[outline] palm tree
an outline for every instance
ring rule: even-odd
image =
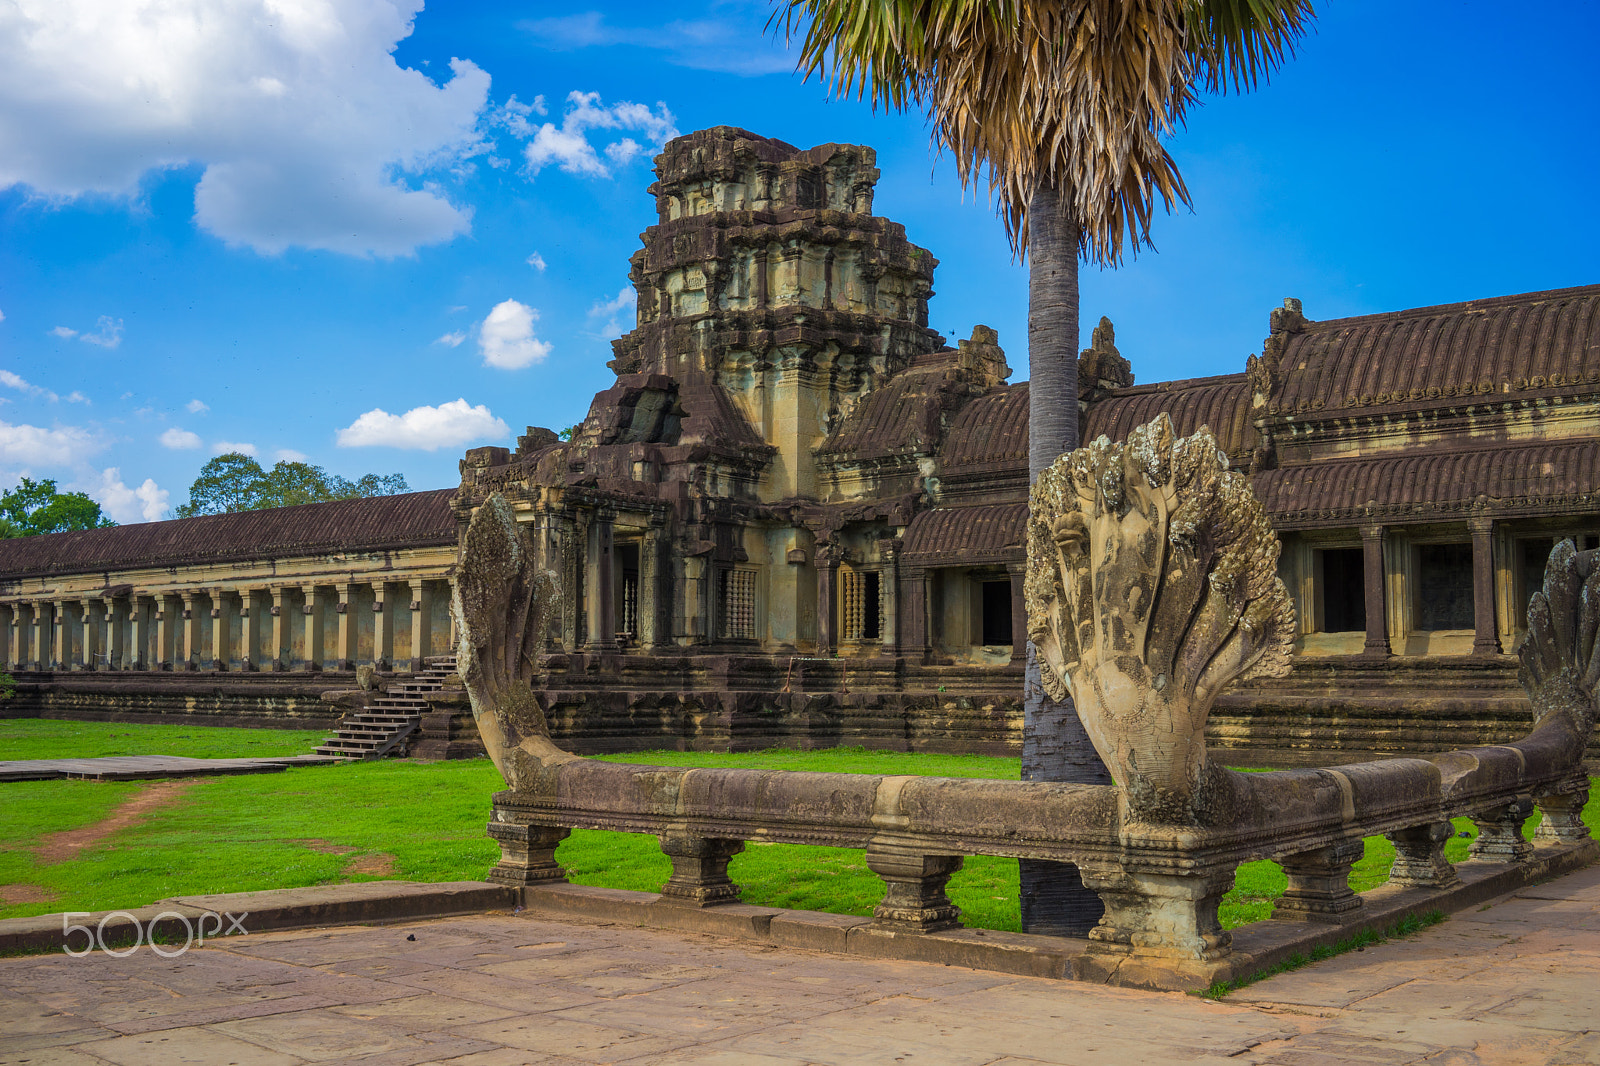
[[[1063,452],[1078,446],[1076,358],[1079,338],[1078,270],[1080,258],[1112,267],[1148,241],[1154,206],[1191,205],[1187,189],[1162,140],[1179,126],[1201,91],[1248,91],[1289,57],[1315,14],[1307,0],[778,0],[774,20],[792,42],[804,26],[798,69],[828,81],[839,95],[869,97],[875,107],[926,110],[935,144],[953,155],[962,183],[970,189],[984,172],[1014,251],[1029,264],[1030,481]],[[1030,644],[1026,678],[1023,778],[1099,783],[1109,781],[1071,706],[1055,705],[1044,697]],[[1074,867],[1023,861],[1022,928],[1032,932],[1081,933],[1099,920],[1100,900],[1082,887]]]

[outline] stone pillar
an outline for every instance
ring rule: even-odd
[[[883,546],[880,552],[883,564],[880,574],[880,586],[882,626],[881,637],[881,654],[895,656],[899,652],[902,629],[900,614],[900,599],[898,559],[899,551],[897,541]]]
[[[726,874],[730,859],[743,851],[744,841],[709,838],[683,831],[671,831],[660,836],[662,850],[672,860],[673,873],[661,892],[663,900],[699,907],[738,902],[739,889]]]
[[[135,670],[150,670],[155,660],[151,647],[152,640],[151,619],[151,598],[147,595],[135,593],[129,596],[129,637],[130,655],[129,668]]]
[[[817,594],[817,619],[818,623],[817,654],[821,656],[832,656],[837,648],[837,615],[836,594],[839,554],[832,545],[818,544],[815,554],[818,587]]]
[[[50,650],[50,661],[52,670],[71,670],[71,614],[68,608],[69,601],[52,601],[52,620]]]
[[[33,670],[43,670],[44,643],[40,625],[42,606],[37,600],[25,604],[26,616],[22,639],[23,643],[23,660]]]
[[[240,646],[237,656],[242,671],[251,672],[259,669],[262,632],[262,611],[257,590],[245,587],[238,590],[240,601]]]
[[[613,527],[615,512],[603,508],[596,511],[590,530],[590,551],[588,560],[590,599],[588,610],[589,633],[586,649],[597,652],[613,652],[619,649],[616,639],[615,570],[615,554],[613,548]]]
[[[946,897],[945,888],[950,877],[963,866],[963,856],[929,855],[915,849],[874,841],[866,848],[866,865],[886,883],[885,895],[874,911],[874,926],[899,931],[925,933],[959,926],[960,910]]]
[[[1381,524],[1370,524],[1360,527],[1363,548],[1364,580],[1364,598],[1366,622],[1366,635],[1363,655],[1371,657],[1388,657],[1392,654],[1388,633],[1385,599],[1384,547],[1386,529]]]
[[[185,592],[180,594],[182,603],[183,635],[183,655],[181,669],[187,671],[197,670],[200,664],[203,622],[197,602],[198,597],[195,593]]]
[[[1028,640],[1026,608],[1024,595],[1025,563],[1007,567],[1011,585],[1011,619],[1013,634],[1013,652],[1010,663],[1018,665],[1025,663]]]
[[[1495,862],[1523,862],[1533,853],[1533,846],[1523,835],[1523,825],[1532,814],[1534,809],[1531,797],[1521,796],[1509,803],[1497,805],[1474,814],[1472,818],[1480,833],[1468,851],[1471,859]]]
[[[221,672],[228,671],[232,654],[232,608],[226,588],[217,587],[210,591],[211,602],[210,615],[212,622],[208,669]]]
[[[1459,877],[1455,868],[1444,856],[1444,846],[1454,835],[1454,825],[1448,820],[1393,831],[1386,836],[1395,848],[1396,857],[1390,871],[1389,882],[1400,886],[1439,889],[1449,888],[1459,883]]]
[[[374,649],[373,656],[375,669],[388,670],[393,668],[394,652],[394,613],[391,604],[386,604],[388,583],[379,581],[370,583],[374,594],[373,608],[374,614]]]
[[[271,601],[270,613],[272,621],[271,630],[271,671],[282,672],[288,670],[291,664],[292,646],[292,609],[289,601],[290,589],[285,586],[272,586],[269,590]]]
[[[180,621],[174,599],[171,595],[163,593],[155,595],[156,625],[156,646],[154,654],[155,668],[159,670],[171,670],[175,668],[177,636]]]
[[[1483,516],[1468,519],[1468,526],[1472,536],[1473,566],[1474,614],[1475,627],[1473,656],[1493,656],[1501,653],[1496,623],[1493,552],[1493,519]]]
[[[487,828],[488,835],[498,843],[501,849],[501,860],[488,872],[487,881],[516,886],[565,881],[565,871],[554,858],[556,847],[571,834],[568,828],[533,825],[518,825],[491,821]]]
[[[1542,812],[1543,817],[1535,832],[1535,842],[1542,844],[1581,844],[1590,840],[1592,834],[1582,820],[1582,812],[1587,803],[1589,795],[1589,781],[1586,775],[1574,780],[1575,789],[1536,797],[1537,803]]]
[[[928,612],[928,581],[926,569],[918,567],[904,570],[905,607],[903,614],[905,637],[902,643],[902,653],[916,663],[925,663],[930,655]]]
[[[316,585],[307,585],[302,587],[304,602],[303,608],[305,661],[302,668],[305,672],[315,673],[323,670],[324,654],[324,619]]]
[[[1349,875],[1354,863],[1362,857],[1364,850],[1363,840],[1357,838],[1305,852],[1281,857],[1278,862],[1287,876],[1288,888],[1275,904],[1272,914],[1273,919],[1339,923],[1355,918],[1353,912],[1362,907],[1363,901],[1349,886]]]
[[[0,669],[8,671],[16,668],[18,664],[18,645],[16,639],[15,619],[17,612],[17,604],[0,604]]]
[[[336,669],[343,671],[354,671],[358,657],[359,626],[356,611],[360,600],[355,592],[357,585],[347,582],[336,585],[338,625],[336,653],[337,659]]]
[[[642,650],[653,650],[666,641],[669,625],[664,608],[668,597],[664,579],[667,569],[663,564],[662,555],[665,533],[662,515],[656,514],[651,516],[651,523],[641,540],[640,557],[638,619],[639,630],[637,641]]]
[[[432,592],[427,582],[421,579],[412,579],[409,583],[411,598],[410,602],[411,620],[411,671],[418,674],[425,669],[424,659],[429,653],[431,645],[431,620]]]
[[[96,600],[86,598],[78,602],[72,616],[77,638],[77,649],[76,666],[83,671],[93,671],[99,668],[102,650],[100,641],[103,627]],[[73,659],[72,637],[68,637],[68,660]]]
[[[103,607],[105,623],[105,635],[104,646],[107,657],[107,669],[118,670],[128,668],[128,654],[125,638],[125,613],[118,609],[118,604],[113,597],[108,596],[103,599]],[[131,607],[132,601],[130,596],[129,603]]]

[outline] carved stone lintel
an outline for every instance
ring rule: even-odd
[[[1357,838],[1281,858],[1280,863],[1288,879],[1287,889],[1274,906],[1273,919],[1338,923],[1352,919],[1363,904],[1361,898],[1349,887],[1349,875],[1354,863],[1362,857],[1364,850],[1363,840]]]
[[[960,910],[946,897],[945,888],[950,877],[961,868],[964,860],[961,856],[931,855],[898,845],[873,843],[866,850],[866,864],[885,882],[885,896],[874,912],[874,925],[880,928],[909,932],[930,932],[959,926]]]
[[[1523,862],[1532,854],[1533,845],[1523,837],[1523,826],[1534,810],[1531,797],[1522,796],[1511,802],[1488,808],[1473,815],[1472,819],[1480,831],[1469,851],[1471,859],[1498,862]]]
[[[1446,860],[1443,853],[1444,845],[1455,835],[1451,821],[1445,820],[1419,826],[1410,827],[1386,834],[1396,851],[1396,857],[1390,871],[1389,882],[1401,886],[1440,889],[1451,887],[1459,883],[1459,877],[1453,864]]]
[[[1203,960],[1219,959],[1231,953],[1231,934],[1221,927],[1217,909],[1223,896],[1234,886],[1235,870],[1230,866],[1184,876],[1129,871],[1114,863],[1083,863],[1078,866],[1084,883],[1099,895],[1105,906],[1105,914],[1088,935],[1091,952]]]
[[[569,828],[489,822],[487,833],[500,844],[501,859],[488,873],[488,881],[510,885],[525,885],[566,881],[565,872],[554,857],[556,847],[571,834]]]
[[[661,849],[672,861],[673,873],[661,891],[663,900],[698,907],[707,907],[738,901],[740,888],[728,877],[727,868],[731,859],[744,850],[745,844],[739,840],[708,838],[685,832],[671,832],[661,835]]]
[[[1544,815],[1535,832],[1535,843],[1580,844],[1591,840],[1591,835],[1581,816],[1589,795],[1589,788],[1583,787],[1577,790],[1537,797],[1537,804]]]

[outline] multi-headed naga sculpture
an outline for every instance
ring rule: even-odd
[[[534,688],[549,613],[560,593],[553,575],[541,571],[509,505],[496,495],[475,514],[463,542],[455,600],[461,669],[485,745],[510,788],[496,795],[490,831],[504,852],[491,878],[520,886],[563,879],[553,851],[574,826],[657,834],[674,867],[660,902],[704,908],[739,898],[727,866],[748,839],[859,847],[887,887],[870,932],[887,935],[938,930],[958,923],[943,886],[968,854],[1074,862],[1107,906],[1082,958],[1138,954],[1181,960],[1183,980],[1203,985],[1230,974],[1231,935],[1219,926],[1217,907],[1240,862],[1268,857],[1282,864],[1289,886],[1273,910],[1275,919],[1342,924],[1362,918],[1364,902],[1347,883],[1366,836],[1387,834],[1397,853],[1385,906],[1428,908],[1463,881],[1518,883],[1592,860],[1596,849],[1580,816],[1589,787],[1582,760],[1595,720],[1600,668],[1600,554],[1558,545],[1529,611],[1529,635],[1519,653],[1536,725],[1523,741],[1414,758],[1265,773],[1234,773],[1207,758],[1203,731],[1213,699],[1236,677],[1284,672],[1294,617],[1275,568],[1279,545],[1244,479],[1231,471],[1208,430],[1178,440],[1164,415],[1119,446],[1102,440],[1062,458],[1042,476],[1032,493],[1026,590],[1029,625],[1052,696],[1072,695],[1115,786],[628,765],[578,759],[552,743]],[[1443,855],[1456,815],[1479,825],[1471,856],[1486,866],[1459,872]],[[1084,973],[1118,981],[1119,962],[1084,963]],[[1534,843],[1521,828],[1536,802],[1546,816]]]
[[[1245,479],[1232,471],[1208,428],[1178,440],[1165,413],[1118,445],[1104,438],[1060,458],[1038,477],[1031,494],[1026,585],[1029,635],[1038,651],[1042,684],[1053,699],[1063,702],[1071,695],[1095,748],[1124,792],[1130,815],[1140,822],[1207,825],[1225,816],[1223,771],[1206,757],[1204,727],[1214,698],[1238,676],[1281,676],[1288,671],[1294,620],[1292,604],[1276,572],[1279,542]]]

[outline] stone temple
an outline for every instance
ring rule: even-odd
[[[926,322],[937,260],[872,209],[876,157],[868,147],[829,144],[806,150],[725,126],[670,141],[657,161],[657,217],[631,261],[638,325],[614,344],[615,385],[599,394],[571,440],[532,426],[515,446],[471,449],[451,490],[0,542],[0,656],[22,683],[6,714],[304,724],[338,717],[317,693],[344,685],[358,663],[405,675],[454,648],[446,602],[461,531],[491,492],[505,495],[568,593],[548,632],[544,698],[554,738],[577,751],[850,744],[917,750],[1015,751],[1020,746],[1028,404],[993,330],[979,325],[952,349]],[[1238,374],[1139,385],[1103,319],[1079,360],[1083,437],[1119,439],[1164,411],[1182,435],[1207,425],[1262,501],[1284,545],[1280,566],[1299,619],[1290,676],[1238,684],[1219,699],[1209,723],[1213,749],[1245,751],[1253,765],[1293,765],[1499,742],[1525,733],[1532,718],[1510,654],[1553,542],[1600,546],[1600,284],[1330,321],[1313,321],[1293,298],[1270,312],[1267,338]],[[446,690],[430,700],[425,747],[445,755],[475,750],[465,699]]]

